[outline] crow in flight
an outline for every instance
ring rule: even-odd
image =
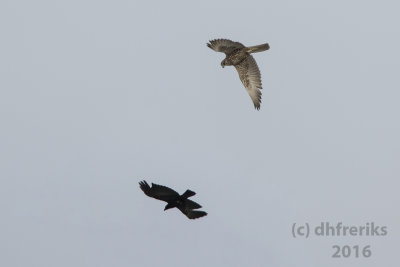
[[[199,211],[195,210],[201,208],[201,205],[193,201],[188,199],[190,197],[195,195],[196,193],[190,190],[185,190],[184,194],[180,195],[175,191],[165,186],[159,185],[153,183],[151,188],[146,181],[139,182],[140,187],[145,194],[150,197],[167,202],[168,203],[163,210],[165,210],[173,208],[177,208],[190,219],[196,219],[207,215],[207,213],[203,211]]]

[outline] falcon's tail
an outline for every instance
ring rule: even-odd
[[[255,53],[265,51],[269,49],[270,47],[268,43],[264,43],[266,44],[263,44],[255,46],[247,47],[247,49],[246,49],[248,53]]]

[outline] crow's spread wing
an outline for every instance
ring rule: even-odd
[[[187,212],[186,215],[189,219],[196,219],[207,215],[207,212],[201,211],[199,211],[191,210]]]
[[[187,199],[186,200],[185,204],[188,209],[198,209],[202,207],[201,205],[191,200]]]
[[[149,186],[146,181],[143,181],[139,182],[140,187],[145,194],[150,197],[160,200],[164,201],[169,202],[173,201],[179,197],[179,194],[175,191],[165,186],[159,185],[152,183],[152,187]]]
[[[207,212],[194,210],[190,208],[190,204],[185,203],[185,204],[178,207],[178,209],[190,219],[196,219],[207,215]],[[198,205],[198,204],[192,201],[194,203]]]

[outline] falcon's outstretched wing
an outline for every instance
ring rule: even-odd
[[[212,40],[207,43],[207,46],[215,51],[220,52],[227,54],[231,52],[236,49],[245,47],[244,45],[238,42],[234,42],[230,40],[226,39],[214,39],[216,40]]]
[[[165,186],[159,185],[152,183],[152,187],[149,186],[146,181],[142,181],[140,182],[139,183],[140,187],[145,194],[150,197],[160,200],[164,201],[169,202],[176,200],[180,195],[175,191]]]
[[[250,54],[248,57],[239,64],[234,66],[238,70],[239,77],[246,89],[254,104],[254,106],[258,111],[260,108],[262,92],[259,90],[262,89],[261,76],[259,69],[255,60]]]

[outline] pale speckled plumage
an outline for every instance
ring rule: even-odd
[[[211,41],[206,45],[215,51],[225,53],[226,57],[221,63],[222,66],[231,65],[235,66],[236,70],[238,71],[239,77],[246,89],[254,104],[254,107],[258,110],[260,109],[261,99],[262,94],[260,90],[261,88],[262,90],[261,75],[255,59],[249,54],[264,51],[269,49],[268,43],[255,46],[247,47],[240,43],[236,42],[226,39],[216,39]]]

